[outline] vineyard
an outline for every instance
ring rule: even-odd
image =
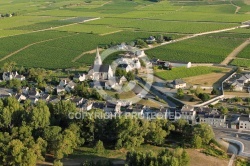
[[[242,50],[237,56],[237,57],[242,58],[250,59],[250,44]]]
[[[7,59],[11,61],[17,62],[17,65],[28,67],[40,67],[48,69],[64,68],[68,68],[73,66],[73,62],[72,64],[71,61],[76,55],[78,55],[82,53],[79,51],[65,49],[39,45],[36,45],[29,47],[29,49],[25,49],[25,50],[18,53]]]
[[[214,67],[198,66],[199,67],[194,67],[188,68],[184,67],[174,68],[171,70],[167,70],[161,71],[163,70],[157,70],[154,74],[159,77],[165,80],[169,80],[180,79],[195,76],[207,74],[212,73],[218,73],[223,72],[223,69]]]
[[[134,41],[138,39],[145,39],[152,35],[154,36],[161,34],[175,39],[195,33],[216,30],[238,26],[243,22],[249,19],[249,14],[247,14],[249,7],[243,0],[233,0],[233,3],[242,7],[239,13],[235,14],[236,7],[228,1],[162,1],[158,2],[138,0],[134,1],[100,1],[98,0],[87,3],[80,0],[69,1],[63,0],[41,0],[37,1],[23,0],[14,0],[9,2],[3,1],[0,2],[0,11],[3,13],[17,13],[12,17],[0,17],[0,27],[1,31],[0,38],[0,59],[30,44],[35,44],[2,61],[1,63],[12,60],[16,61],[18,65],[43,67],[50,68],[63,68],[77,65],[78,64],[91,64],[93,57],[87,54],[80,58],[75,63],[71,63],[72,60],[83,53],[93,50],[97,46],[104,47],[124,42]],[[146,52],[151,57],[157,57],[164,60],[219,63],[237,46],[249,37],[249,29],[238,29],[225,33],[205,36],[155,48]],[[247,58],[248,50],[245,50],[238,56]],[[101,19],[92,21],[81,23],[87,19],[99,17]],[[50,59],[59,58],[53,66]],[[52,32],[51,28],[56,28]],[[33,32],[38,30],[42,32]]]
[[[154,58],[152,57],[158,58],[162,60],[176,61],[180,61],[200,63],[219,63],[224,60],[225,57],[230,53],[239,45],[246,39],[242,38],[232,38],[227,36],[229,35],[217,34],[212,34],[214,35],[210,35],[198,37],[191,39],[167,45],[158,47],[150,50],[147,50],[146,53],[149,57]]]

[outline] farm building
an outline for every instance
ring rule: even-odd
[[[184,88],[186,87],[186,82],[185,82],[181,79],[177,79],[175,80],[174,80],[170,83],[168,85],[173,88],[175,89]]]
[[[242,115],[240,116],[239,125],[240,126],[239,129],[242,130],[250,130],[250,115]]]
[[[190,68],[192,66],[191,62],[183,62],[173,61],[169,62],[171,61],[166,61],[164,64],[165,67],[171,67],[169,66],[176,67],[183,67]]]

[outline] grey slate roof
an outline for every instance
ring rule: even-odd
[[[177,79],[173,81],[172,84],[177,85],[178,85],[186,83],[181,79]]]
[[[104,65],[106,64],[102,65],[95,65],[93,68],[94,72],[108,72],[109,71],[110,65]]]

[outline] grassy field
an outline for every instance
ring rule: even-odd
[[[201,66],[197,66],[199,67],[194,67],[188,68],[184,67],[174,68],[171,70],[162,70],[158,69],[154,74],[159,77],[165,80],[172,80],[181,78],[185,78],[195,76],[207,74],[212,73],[219,73],[223,72],[224,69],[216,67],[211,67]]]
[[[245,67],[250,67],[250,59],[235,59],[230,63],[233,65]]]
[[[102,154],[98,154],[94,153],[92,148],[85,147],[81,147],[76,150],[75,150],[74,154],[70,156],[63,160],[64,165],[75,165],[80,163],[86,160],[95,160],[93,161],[101,160],[105,160],[109,159],[112,160],[115,165],[124,165],[124,162],[126,158],[126,153],[129,151],[125,149],[115,150],[107,150]],[[211,165],[227,166],[228,163],[228,159],[221,159],[210,156],[208,156],[194,149],[186,149],[190,158],[190,165],[193,166],[203,166],[205,162],[207,164],[205,165],[213,166]],[[146,144],[142,146],[136,148],[133,150],[139,151],[143,151],[143,152],[151,150],[157,153],[161,151],[167,147],[159,147],[151,145]]]
[[[28,48],[4,60],[0,64],[6,61],[14,60],[20,65],[33,67],[58,68],[73,67],[79,64],[91,64],[92,57],[85,59],[87,55],[79,59],[76,63],[71,63],[72,58],[79,56],[79,53],[90,51],[98,46],[108,45],[112,42],[128,42],[139,38],[144,39],[151,35],[163,34],[168,35],[172,35],[176,38],[193,33],[196,33],[238,26],[244,21],[249,20],[249,4],[243,0],[233,0],[233,3],[241,7],[239,12],[235,14],[236,7],[231,4],[229,0],[223,1],[218,0],[212,1],[164,1],[158,2],[138,0],[134,1],[117,0],[109,1],[104,1],[96,0],[89,3],[79,0],[68,1],[66,0],[41,0],[37,1],[27,0],[14,0],[0,2],[0,14],[11,13],[16,13],[18,16],[0,18],[0,43],[1,47],[0,52],[0,59],[30,44],[37,42],[44,41]],[[249,35],[249,30],[236,30],[229,33],[220,34],[197,38],[166,46],[156,48],[148,51],[150,58],[155,56],[166,60],[185,60],[193,62],[221,62],[228,54],[232,50]],[[85,19],[100,17],[98,20],[81,23]],[[59,58],[53,66],[47,59]],[[38,30],[41,31],[52,28],[57,28],[55,29],[42,32],[33,32]],[[48,48],[47,52],[40,48]],[[62,36],[66,38],[55,39]],[[50,41],[43,40],[54,39]]]

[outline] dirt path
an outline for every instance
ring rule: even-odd
[[[45,40],[37,42],[27,45],[24,47],[11,53],[0,59],[0,62],[18,53],[30,47],[31,46],[41,43],[44,43],[45,42],[54,40],[67,37],[77,35],[79,34],[72,34],[74,35],[69,35],[56,38],[50,39]]]
[[[230,2],[235,8],[236,6],[235,14],[237,14],[241,8],[240,6],[235,5],[232,1],[232,0]]]
[[[78,56],[73,59],[72,62],[75,62],[76,61],[86,54],[92,54],[96,52],[96,49],[95,49],[88,51],[84,52]],[[104,49],[99,48],[99,51],[102,51]]]
[[[113,34],[116,33],[123,31],[124,30],[119,30],[115,31],[101,34],[99,35],[102,36]]]
[[[92,21],[100,19],[100,17],[95,18],[86,20],[85,20],[81,22],[73,23],[60,26],[48,28],[34,31],[32,31],[24,33],[17,34],[6,36],[4,36],[0,37],[1,38],[9,37],[14,36],[25,34],[36,33],[37,32],[41,32],[45,31],[52,30],[60,28],[69,26],[79,24],[86,22]]]
[[[230,28],[229,28],[218,30],[211,31],[205,32],[194,34],[187,36],[174,40],[173,40],[166,42],[159,44],[161,45],[156,45],[151,47],[142,49],[143,50],[147,50],[151,49],[165,45],[166,45],[174,43],[185,40],[193,38],[200,36],[211,34],[213,34],[223,32],[234,30],[240,28],[245,28],[250,26],[250,25],[240,25],[242,26],[238,26]]]
[[[250,44],[250,38],[248,39],[239,46],[232,51],[220,64],[223,65],[227,65],[241,52],[244,48]]]

